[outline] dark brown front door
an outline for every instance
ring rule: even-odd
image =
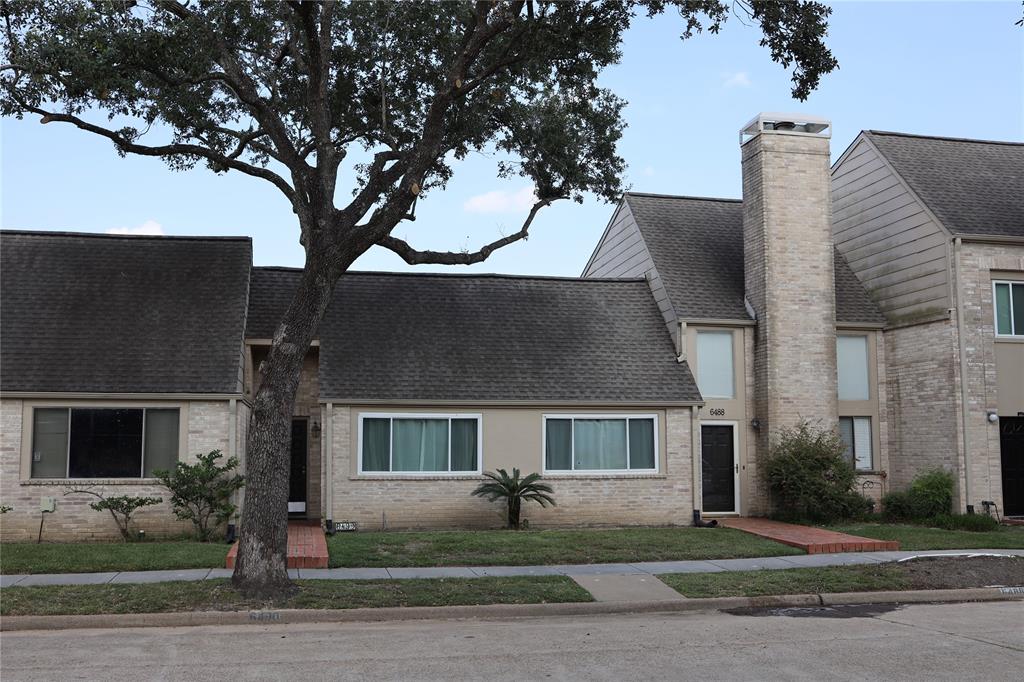
[[[734,428],[730,425],[703,425],[701,432],[702,454],[702,512],[737,512],[736,506]]]
[[[1000,417],[1000,436],[1004,515],[1011,516],[1024,516],[1024,417]]]
[[[291,462],[289,482],[289,498],[288,507],[289,513],[305,515],[306,511],[307,495],[307,471],[308,449],[307,431],[308,419],[292,419],[291,446]]]

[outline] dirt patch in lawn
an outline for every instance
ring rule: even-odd
[[[978,557],[923,557],[899,562],[893,565],[911,584],[911,589],[942,589],[999,586],[1024,586],[1024,557],[1008,557],[980,556]]]

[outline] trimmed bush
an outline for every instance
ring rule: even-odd
[[[793,428],[784,430],[770,450],[765,467],[765,478],[771,492],[777,518],[825,523],[848,519],[860,519],[873,510],[874,503],[856,490],[856,472],[843,455],[845,448],[837,434],[829,430],[817,428],[805,421]]]
[[[914,518],[930,518],[951,513],[955,482],[951,473],[942,469],[934,469],[918,475],[912,482],[908,491],[912,505]]]
[[[975,532],[989,532],[997,530],[999,525],[995,518],[984,514],[943,514],[935,517],[930,523],[939,528],[950,530],[957,530]]]
[[[914,513],[913,504],[909,492],[905,491],[894,491],[883,496],[881,501],[882,507],[882,515],[885,521],[892,522],[909,520],[914,518]]]
[[[244,486],[244,476],[233,472],[239,465],[238,457],[231,457],[222,463],[218,461],[224,456],[218,449],[206,454],[198,454],[194,464],[179,461],[173,470],[156,470],[153,475],[172,492],[171,502],[174,514],[180,519],[192,522],[199,540],[210,541],[215,530],[224,524],[235,514],[236,508],[231,501],[233,494]]]

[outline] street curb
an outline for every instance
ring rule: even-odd
[[[728,597],[664,601],[473,605],[460,606],[364,608],[327,610],[315,609],[290,609],[230,612],[206,611],[172,613],[28,616],[10,616],[0,619],[0,632],[42,630],[148,627],[166,627],[257,624],[268,625],[316,623],[382,622],[445,619],[496,619],[608,614],[694,612],[757,608],[809,607],[856,604],[902,604],[1024,600],[1023,592],[1006,592],[999,588],[972,588],[935,590],[862,592],[746,597]]]

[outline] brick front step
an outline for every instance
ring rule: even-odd
[[[290,522],[288,528],[287,561],[288,568],[327,568],[329,558],[326,540],[323,530],[318,524],[299,522]],[[238,549],[237,541],[229,551],[226,561],[226,568],[234,568]]]
[[[801,549],[811,554],[851,552],[890,551],[899,550],[899,543],[895,541],[884,541],[856,536],[825,529],[785,523],[762,518],[732,518],[719,521],[722,525]]]

